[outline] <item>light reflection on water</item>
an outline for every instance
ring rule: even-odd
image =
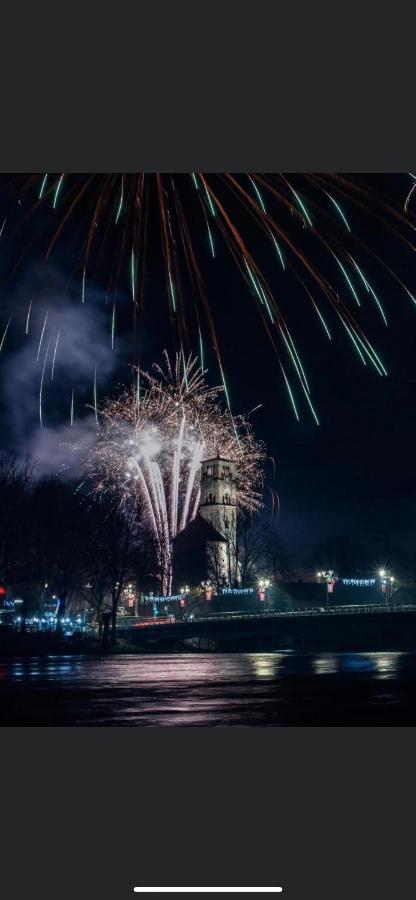
[[[283,653],[274,653],[252,653],[247,655],[253,668],[256,678],[274,678],[281,667],[287,655]]]
[[[398,652],[301,654],[289,651],[272,653],[127,655],[105,657],[59,656],[23,658],[0,661],[0,724],[207,725],[235,725],[338,724],[383,723],[383,704],[403,712],[407,723],[413,723],[413,699],[416,682],[416,654]],[[380,682],[390,681],[388,695],[381,692]]]
[[[317,656],[312,660],[312,664],[314,672],[318,675],[329,674],[335,674],[338,670],[338,659],[335,655],[327,654]]]
[[[346,671],[355,672],[359,674],[370,673],[379,678],[393,678],[398,675],[401,660],[405,661],[410,655],[406,653],[389,651],[391,652],[384,652],[350,653],[341,654],[336,658],[340,668]]]
[[[399,652],[391,652],[389,653],[375,653],[369,654],[372,660],[377,673],[378,677],[384,679],[395,678],[398,672],[401,659],[406,654]]]

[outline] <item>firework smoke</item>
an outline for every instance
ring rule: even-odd
[[[265,455],[262,446],[256,440],[249,424],[243,417],[233,417],[220,403],[221,388],[209,388],[195,358],[190,357],[186,363],[179,353],[172,366],[165,352],[165,368],[154,366],[154,374],[140,371],[133,389],[124,393],[117,400],[109,400],[100,412],[97,442],[88,460],[87,469],[97,494],[111,493],[123,507],[133,505],[144,521],[157,546],[163,593],[169,593],[171,586],[172,540],[196,516],[200,495],[200,465],[202,460],[219,454],[237,463],[237,502],[240,508],[254,511],[261,507],[261,465]]]

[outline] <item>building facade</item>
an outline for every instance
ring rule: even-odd
[[[236,463],[219,456],[203,461],[201,465],[200,488],[200,500],[198,512],[194,520],[173,539],[173,560],[174,580],[177,587],[186,582],[197,584],[204,580],[211,580],[215,588],[233,585],[238,580],[236,555],[237,530]]]
[[[203,461],[201,465],[201,492],[199,510],[199,515],[214,528],[216,533],[221,536],[223,541],[207,542],[207,568],[208,576],[214,583],[231,585],[237,579],[236,546],[237,537],[236,462],[218,456]]]

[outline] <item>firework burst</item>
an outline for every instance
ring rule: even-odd
[[[197,514],[200,492],[200,461],[218,454],[237,463],[237,504],[242,509],[254,511],[261,507],[262,465],[265,456],[263,446],[256,441],[249,423],[244,417],[232,417],[220,402],[221,389],[208,386],[195,358],[190,357],[187,361],[178,353],[173,366],[165,352],[165,367],[155,366],[152,373],[139,371],[134,387],[116,399],[108,400],[100,412],[97,442],[88,460],[88,474],[96,494],[110,493],[121,506],[134,507],[143,519],[156,544],[164,594],[169,593],[171,582],[172,540]]]
[[[223,245],[243,277],[274,349],[294,415],[299,419],[299,397],[317,422],[304,359],[294,334],[294,318],[283,311],[292,276],[314,314],[323,338],[331,340],[339,327],[361,364],[370,366],[380,376],[387,374],[379,354],[360,323],[360,308],[367,300],[386,326],[388,315],[365,267],[370,259],[373,276],[378,267],[396,281],[414,303],[414,294],[374,249],[373,234],[386,233],[413,251],[414,225],[402,210],[387,203],[360,178],[335,174],[270,174],[194,173],[180,175],[166,173],[54,174],[34,175],[24,186],[37,198],[32,211],[43,205],[49,206],[53,224],[46,251],[47,256],[76,216],[79,225],[80,243],[79,271],[81,301],[85,302],[86,277],[102,265],[109,277],[108,289],[117,298],[120,279],[129,284],[136,326],[145,300],[144,289],[148,258],[155,255],[154,224],[157,220],[169,312],[178,346],[190,349],[200,343],[202,367],[204,334],[216,356],[228,401],[220,348],[221,321],[208,297],[204,274],[206,254],[214,265]],[[258,246],[270,248],[272,262],[267,265],[267,275],[258,260]],[[113,349],[117,310],[115,299],[109,330]],[[405,202],[405,213],[409,212],[415,182]]]

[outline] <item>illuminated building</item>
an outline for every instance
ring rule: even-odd
[[[236,462],[218,456],[205,460],[201,463],[201,492],[198,513],[194,520],[181,532],[177,535],[173,542],[174,576],[175,580],[187,579],[197,584],[208,577],[216,588],[231,585],[236,579],[236,527],[237,513],[236,490]]]
[[[212,526],[223,539],[207,543],[208,574],[214,581],[225,584],[230,584],[235,579],[236,569],[236,523],[237,515],[236,492],[236,462],[221,458],[218,453],[217,457],[203,461],[201,467],[201,492],[199,510],[199,515]]]

